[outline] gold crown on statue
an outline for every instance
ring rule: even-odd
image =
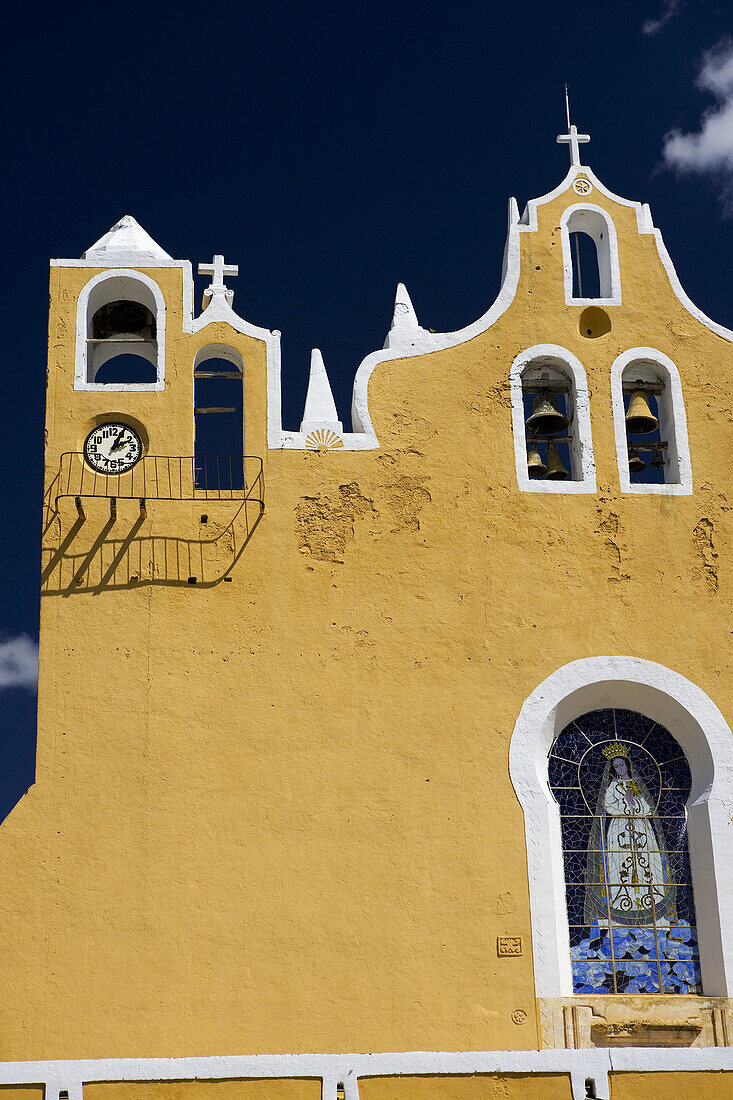
[[[617,741],[605,746],[602,750],[603,754],[607,759],[612,760],[618,758],[623,758],[628,759],[629,755],[628,747],[624,744]]]

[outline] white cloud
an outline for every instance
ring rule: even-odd
[[[647,19],[642,26],[642,33],[649,35],[653,35],[659,32],[670,22],[683,6],[685,0],[663,0],[661,15],[656,19]]]
[[[24,687],[34,691],[37,689],[38,666],[38,644],[26,635],[20,635],[0,642],[0,690],[13,687]]]
[[[692,172],[712,175],[723,185],[721,194],[728,213],[733,212],[733,39],[724,39],[704,55],[701,69],[696,82],[699,87],[714,94],[718,102],[702,115],[698,133],[683,133],[676,128],[665,136],[663,159],[666,166],[681,172]]]

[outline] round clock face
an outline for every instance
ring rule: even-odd
[[[94,471],[105,474],[117,474],[126,472],[132,468],[142,456],[142,442],[137,432],[126,424],[109,422],[99,425],[90,432],[84,444],[84,456],[88,464]]]

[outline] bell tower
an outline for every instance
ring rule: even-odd
[[[569,172],[553,191],[520,207],[510,199],[502,289],[483,315],[457,332],[432,333],[400,283],[385,346],[365,357],[354,377],[351,431],[337,412],[322,354],[314,348],[301,428],[281,426],[279,333],[251,325],[234,310],[235,266],[218,253],[198,270],[211,278],[198,312],[190,262],[173,259],[128,215],[79,259],[51,261],[37,781],[0,827],[0,1085],[48,1100],[203,1100],[219,1091],[255,1100],[477,1100],[490,1096],[571,1100],[677,1096],[733,1087],[732,702],[729,671],[728,472],[718,458],[730,441],[727,388],[733,333],[705,316],[685,295],[647,205],[613,194],[580,159],[589,139],[568,124]]]

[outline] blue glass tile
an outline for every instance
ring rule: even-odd
[[[591,711],[567,726],[558,737],[549,762],[551,788],[560,806],[574,987],[576,993],[657,993],[661,990],[672,993],[699,992],[701,987],[686,832],[685,807],[690,788],[690,771],[682,751],[669,733],[645,715],[619,708]],[[606,809],[605,793],[616,776],[603,749],[615,741],[622,743],[631,779],[637,782],[635,794],[644,808],[633,824],[627,820],[621,831]],[[608,918],[604,884],[597,881],[605,862],[614,928],[603,927]],[[589,853],[589,845],[600,845],[603,837],[607,844],[607,857]],[[647,870],[652,872],[656,881],[644,889]],[[657,855],[660,846],[665,856],[661,864]],[[662,923],[655,931],[653,913]],[[589,916],[601,922],[586,925]]]

